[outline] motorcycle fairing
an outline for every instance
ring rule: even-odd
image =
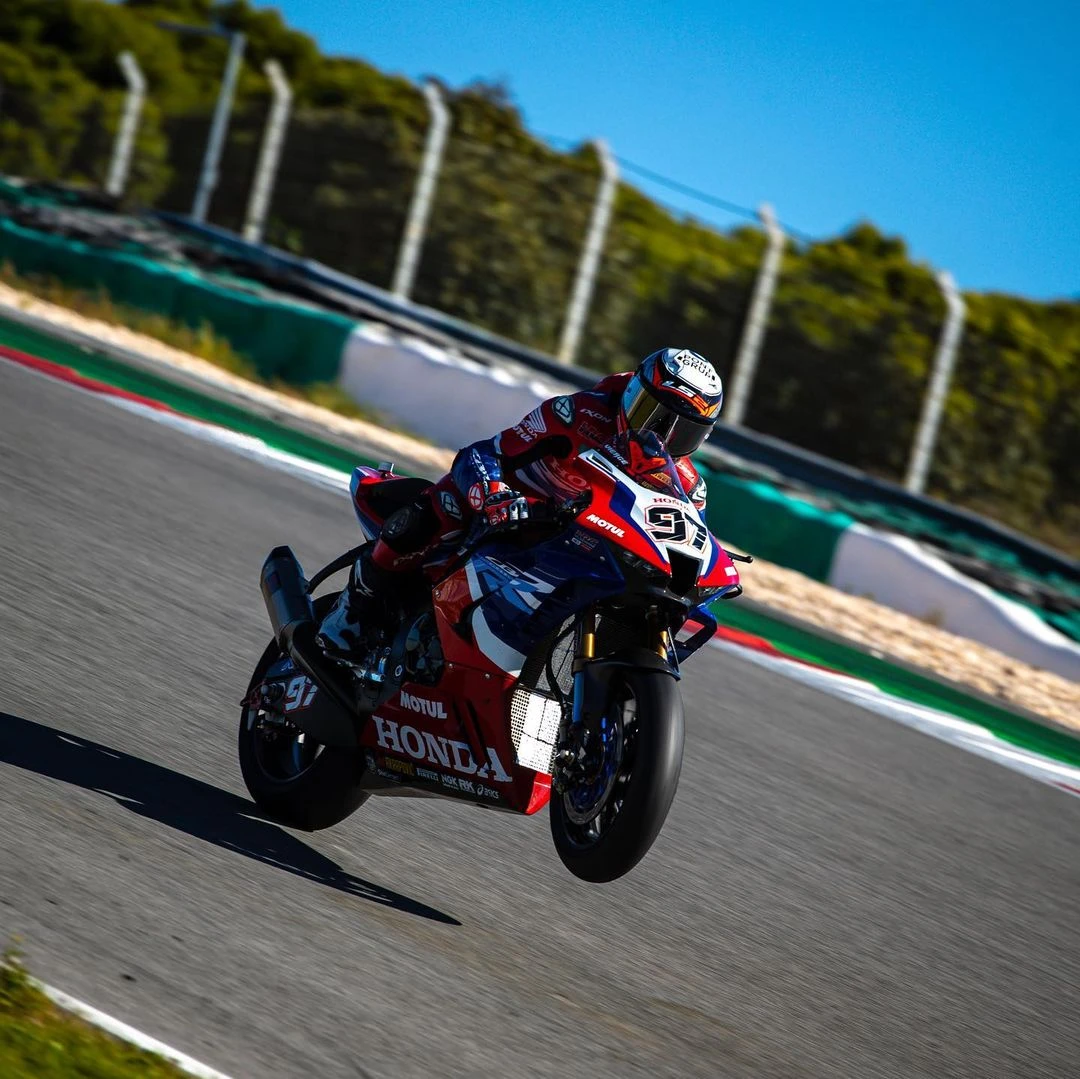
[[[526,656],[547,636],[588,604],[621,591],[626,579],[603,543],[585,546],[574,541],[580,529],[573,527],[557,536],[524,549],[504,543],[493,543],[474,554],[463,568],[469,602],[458,608],[458,626],[447,626],[451,633],[440,632],[444,649],[457,652],[457,662],[468,663],[468,655],[480,654],[492,669],[515,678],[519,676]],[[463,654],[461,630],[468,627],[475,646]],[[437,608],[437,616],[451,613]]]
[[[377,709],[361,734],[361,744],[371,757],[375,785],[406,784],[486,806],[529,814],[541,809],[550,796],[550,776],[519,764],[506,717],[510,714],[510,699],[516,684],[512,677],[487,675],[479,679],[476,668],[449,664],[436,687],[407,683]]]
[[[350,479],[350,496],[353,507],[362,531],[367,539],[374,540],[379,533],[383,522],[373,511],[367,499],[368,488],[385,481],[385,477],[378,470],[364,466],[358,466],[354,470]]]
[[[729,590],[739,582],[734,568],[677,482],[654,462],[635,481],[597,451],[585,451],[575,464],[593,496],[565,531],[524,549],[516,540],[492,537],[433,587],[434,610],[445,666],[437,685],[407,683],[378,706],[362,734],[372,784],[454,797],[493,807],[532,814],[548,802],[561,707],[518,683],[526,658],[549,635],[589,605],[623,592],[626,579],[616,549],[621,548],[670,573],[675,552],[692,558],[699,568],[697,584]],[[378,487],[391,481],[389,474],[362,467],[355,470],[350,487],[354,507],[366,535],[374,537],[383,524]],[[691,633],[672,644],[676,662],[703,645],[716,621],[701,606]]]
[[[667,486],[661,491],[651,479],[655,472],[640,477],[649,481],[646,486],[622,473],[600,451],[586,450],[578,459],[597,474],[591,503],[578,518],[578,523],[599,535],[612,534],[612,527],[624,530],[618,537],[634,554],[660,569],[671,572],[671,552],[676,552],[699,563],[698,585],[709,588],[739,584],[738,571],[708,529],[700,513],[683,491]]]

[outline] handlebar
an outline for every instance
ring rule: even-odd
[[[585,492],[568,499],[540,498],[525,495],[529,505],[529,516],[523,520],[513,520],[492,526],[479,515],[462,542],[459,553],[463,553],[486,539],[516,533],[535,525],[556,524],[562,525],[569,524],[591,500],[591,495]]]

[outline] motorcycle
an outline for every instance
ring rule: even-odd
[[[682,663],[713,636],[718,625],[708,605],[742,592],[732,554],[723,549],[683,490],[672,460],[655,436],[629,433],[558,466],[567,499],[532,502],[530,517],[519,526],[470,533],[460,545],[434,553],[421,573],[403,578],[388,625],[372,627],[368,645],[347,663],[328,658],[316,642],[317,627],[338,594],[313,595],[330,576],[352,565],[364,546],[351,549],[307,580],[290,547],[275,547],[262,566],[261,589],[275,635],[255,669],[243,701],[238,747],[243,778],[258,807],[288,824],[309,830],[331,827],[373,796],[402,795],[452,798],[485,808],[532,815],[550,803],[550,829],[558,855],[573,875],[590,882],[609,882],[629,872],[649,850],[663,825],[676,792],[683,756],[684,716],[677,684]],[[427,480],[399,476],[387,465],[355,468],[350,485],[351,501],[368,544],[374,541],[387,517],[431,487]]]

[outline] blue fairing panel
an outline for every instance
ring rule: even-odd
[[[537,643],[590,603],[622,591],[624,584],[623,574],[604,543],[589,533],[575,527],[564,534],[524,550],[500,543],[486,547],[471,560],[470,568],[484,598],[477,607],[490,631],[509,648],[526,656]]]

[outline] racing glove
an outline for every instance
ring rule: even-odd
[[[468,499],[471,508],[479,514],[490,529],[526,521],[529,517],[529,502],[527,498],[500,481],[492,481],[486,484],[475,483],[469,490]]]

